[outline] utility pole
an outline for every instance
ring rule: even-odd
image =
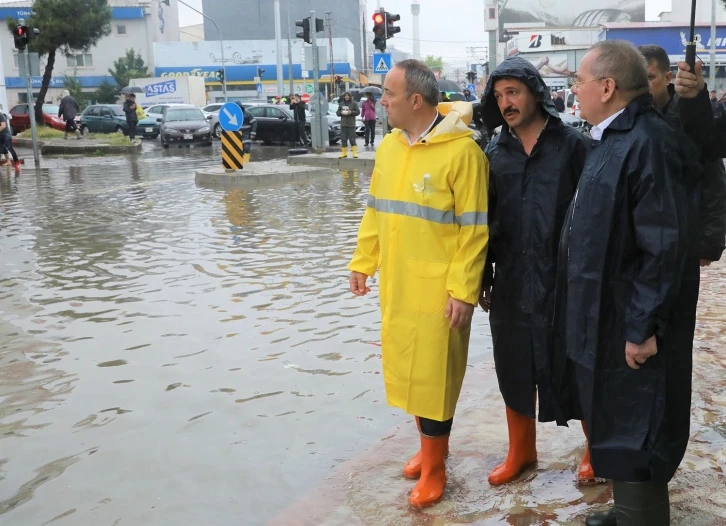
[[[25,65],[25,74],[27,94],[30,119],[32,143],[33,147],[34,163],[36,168],[40,167],[36,118],[35,106],[33,98],[30,71],[29,49],[26,47],[23,53],[23,57]]]
[[[717,2],[716,0],[712,0],[711,26],[710,49],[710,69],[709,67],[710,74],[709,85],[711,90],[715,90],[716,80],[716,22]]]
[[[312,143],[317,153],[322,153],[325,143],[323,133],[328,131],[322,129],[322,104],[319,83],[319,56],[317,44],[317,21],[315,11],[311,11],[310,17],[311,35],[311,41],[313,56],[314,95],[316,103],[316,110],[314,113],[314,118],[316,125],[314,134],[318,138]]]
[[[335,75],[334,70],[333,44],[332,29],[332,21],[331,14],[329,11],[326,15],[326,23],[328,30],[329,39],[330,69],[330,83],[331,93],[334,93],[337,97],[337,87],[334,83],[334,79]]]
[[[289,79],[290,95],[295,94],[294,87],[293,59],[292,56],[292,45],[290,29],[290,8],[288,3],[288,34],[287,38],[288,42],[288,55]]]
[[[277,79],[277,87],[278,95],[282,98],[284,87],[283,85],[284,81],[283,75],[282,54],[281,25],[280,4],[280,0],[274,0],[275,33],[277,57],[277,69],[276,73]]]

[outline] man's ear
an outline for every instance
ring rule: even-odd
[[[672,71],[668,71],[665,75],[665,78],[667,83],[671,83],[673,79],[673,73]]]
[[[414,94],[412,99],[413,105],[413,110],[417,110],[421,108],[423,104],[423,97],[419,94]]]
[[[614,98],[616,89],[616,85],[615,81],[611,78],[605,78],[603,84],[601,100],[604,103],[606,103]]]

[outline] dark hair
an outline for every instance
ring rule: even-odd
[[[638,47],[639,52],[643,55],[648,65],[654,63],[662,73],[667,73],[670,69],[670,59],[665,49],[657,45],[649,44],[651,45],[642,45]]]
[[[423,98],[424,102],[430,106],[437,106],[439,101],[439,89],[438,82],[432,70],[424,63],[418,60],[412,59],[409,59],[396,63],[394,67],[404,70],[405,74],[406,96],[409,97],[415,94],[419,94]]]

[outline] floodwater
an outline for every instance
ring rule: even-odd
[[[328,178],[245,191],[202,189],[194,185],[194,170],[219,163],[219,148],[163,151],[147,144],[138,158],[115,157],[46,159],[39,175],[28,166],[19,177],[0,170],[0,526],[330,525],[579,524],[588,511],[608,503],[608,487],[579,488],[573,483],[583,444],[580,430],[539,426],[540,463],[514,485],[492,489],[485,478],[507,451],[503,407],[494,376],[487,319],[481,312],[475,315],[468,373],[449,455],[450,484],[443,503],[422,513],[404,505],[412,484],[399,476],[401,465],[416,448],[415,427],[410,418],[386,404],[381,377],[377,294],[355,299],[347,290],[347,265],[366,198],[369,173],[342,172]],[[706,271],[698,336],[693,438],[684,467],[674,481],[675,524],[726,525],[723,471],[726,466],[725,312],[726,270],[720,265]],[[283,156],[285,149],[254,149],[252,161]]]

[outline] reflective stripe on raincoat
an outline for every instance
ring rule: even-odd
[[[368,204],[358,234],[358,245],[349,270],[372,276],[379,270],[382,334],[383,371],[388,403],[414,415],[440,421],[453,418],[466,367],[471,325],[451,330],[445,312],[449,296],[473,305],[477,305],[489,236],[487,217],[488,164],[465,122],[471,119],[471,103],[458,103],[449,108],[448,115],[423,139],[411,147],[402,131],[396,130],[386,136],[377,151]]]

